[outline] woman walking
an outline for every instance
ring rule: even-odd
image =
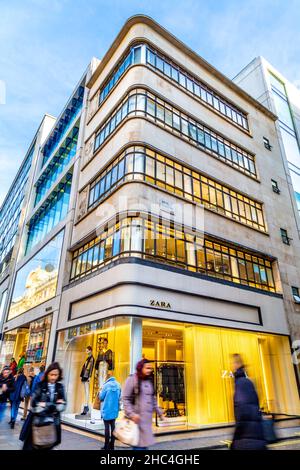
[[[103,448],[105,450],[114,450],[115,438],[113,434],[115,427],[115,422],[118,416],[119,412],[120,405],[121,389],[120,385],[113,376],[109,376],[104,383],[102,389],[99,394],[101,405],[101,416],[104,422],[105,428],[105,444]]]
[[[147,448],[155,443],[152,428],[152,421],[153,413],[155,410],[163,421],[163,415],[162,411],[157,404],[155,394],[153,369],[150,361],[146,359],[142,359],[136,366],[136,373],[128,377],[125,383],[122,396],[124,407],[125,415],[138,425],[139,429],[139,439],[138,446],[133,448],[135,450],[146,450]]]
[[[66,401],[64,387],[61,382],[62,378],[62,371],[58,363],[54,362],[47,369],[44,374],[42,381],[38,383],[32,397],[31,406],[32,413],[29,414],[24,424],[20,437],[24,442],[23,450],[35,450],[41,448],[49,450],[61,443],[61,428],[60,413],[65,409]],[[38,427],[41,431],[43,427],[47,427],[49,431],[49,440],[47,444],[45,437],[45,442],[41,445]]]
[[[262,420],[257,393],[253,384],[246,374],[244,365],[241,356],[238,354],[234,354],[232,358],[235,382],[234,405],[234,410],[236,422],[236,426],[231,447],[231,450],[266,450],[266,445],[264,437]]]
[[[9,366],[5,366],[2,370],[0,374],[0,423],[1,423],[5,415],[7,404],[8,398],[9,400],[10,395],[14,390],[15,382],[10,369]]]
[[[34,368],[32,367],[30,367],[29,372],[27,378],[27,382],[29,390],[29,395],[26,395],[24,398],[24,404],[23,417],[20,419],[23,421],[26,419],[28,411],[30,401],[31,395],[32,397],[33,382],[35,377]]]
[[[9,423],[12,430],[13,428],[14,430],[15,423],[18,415],[18,411],[20,406],[21,401],[25,398],[25,395],[22,395],[24,389],[23,387],[27,380],[25,374],[24,376],[24,371],[21,367],[21,369],[19,369],[15,378],[15,383],[14,390],[10,396],[11,404],[11,419]]]

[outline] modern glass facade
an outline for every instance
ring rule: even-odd
[[[237,107],[231,103],[206,84],[185,70],[169,58],[155,50],[147,44],[143,44],[132,47],[129,51],[112,72],[107,80],[100,90],[99,106],[129,67],[135,64],[144,64],[153,68],[175,83],[201,101],[243,129],[249,131],[247,115]]]
[[[45,195],[59,176],[64,170],[76,154],[78,135],[79,128],[76,126],[74,126],[70,134],[64,141],[56,153],[47,166],[45,170],[39,178],[35,184],[36,188],[36,193],[35,204],[36,206]]]
[[[133,256],[142,258],[223,279],[238,284],[245,285],[259,289],[275,292],[275,287],[272,269],[272,261],[264,256],[259,254],[255,255],[235,245],[229,245],[221,241],[202,234],[176,227],[168,221],[157,221],[149,215],[145,214],[141,216],[131,217],[122,216],[115,225],[106,227],[100,235],[74,252],[71,273],[71,281],[81,278],[116,259]]]
[[[71,188],[72,180],[72,174],[68,173],[64,179],[59,184],[56,189],[52,191],[50,196],[46,200],[42,206],[32,218],[29,223],[26,248],[25,254],[28,254],[35,245],[39,242],[62,220],[66,217],[68,211]]]
[[[42,154],[43,158],[42,165],[43,167],[49,158],[52,153],[68,130],[73,125],[78,114],[82,107],[84,91],[84,86],[79,86],[67,106],[62,115],[59,119],[47,140],[42,149]]]
[[[147,90],[141,88],[130,91],[123,100],[122,102],[102,126],[96,135],[94,148],[94,152],[101,146],[120,124],[123,120],[130,116],[142,116],[147,118],[181,138],[189,142],[218,159],[251,177],[256,179],[255,156],[218,134],[214,131],[176,108]]]
[[[9,191],[8,195],[3,204],[0,211],[0,274],[3,272],[9,261],[8,257],[14,245],[18,228],[22,208],[22,204],[24,199],[28,177],[32,162],[32,159],[35,147],[35,141],[32,145],[27,157],[23,164],[21,169]]]
[[[291,177],[298,209],[300,212],[300,149],[294,124],[291,110],[288,97],[284,83],[269,71],[269,77],[271,85],[272,94],[277,114],[278,114],[280,131]]]
[[[242,355],[249,378],[253,381],[258,393],[260,407],[266,411],[279,414],[296,415],[300,413],[295,376],[290,358],[290,351],[288,338],[284,336],[179,322],[158,320],[154,318],[117,317],[84,324],[60,331],[58,337],[56,358],[63,366],[68,397],[68,406],[63,416],[63,421],[103,433],[103,424],[99,412],[92,410],[94,424],[80,415],[85,401],[84,387],[80,379],[81,369],[86,359],[86,347],[91,346],[95,361],[100,351],[103,339],[108,339],[108,347],[112,352],[112,373],[123,386],[128,374],[135,368],[136,360],[132,350],[137,348],[136,358],[145,357],[152,361],[158,403],[165,413],[165,421],[161,424],[153,414],[153,431],[197,429],[203,426],[234,423],[233,401],[234,383],[232,368],[232,354],[238,353]],[[99,370],[94,368],[88,391],[90,409],[95,396],[99,389]]]
[[[17,272],[11,301],[8,316],[8,320],[12,319],[52,298],[56,295],[56,291],[60,259],[64,232],[61,231]]]
[[[0,299],[0,327],[1,327],[4,314],[4,311],[6,303],[7,295],[8,291],[7,289],[3,292],[2,293]]]
[[[169,157],[144,146],[131,146],[124,151],[90,184],[88,208],[92,208],[99,204],[102,200],[124,182],[135,181],[144,181],[166,190],[171,193],[201,204],[221,214],[264,232],[266,232],[266,226],[264,220],[262,204],[202,174],[198,171],[192,170],[188,166],[180,164]]]

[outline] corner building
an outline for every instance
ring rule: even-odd
[[[300,412],[296,377],[292,360],[286,311],[290,299],[289,272],[299,276],[299,260],[294,248],[282,244],[280,228],[283,219],[295,237],[297,230],[289,204],[287,185],[276,139],[275,116],[152,20],[138,16],[128,20],[87,84],[89,91],[75,218],[58,323],[56,358],[64,364],[69,400],[65,420],[75,424],[83,399],[79,378],[86,346],[91,345],[96,359],[104,337],[113,353],[113,367],[116,378],[122,383],[142,356],[154,361],[158,400],[168,416],[163,430],[189,429],[234,421],[232,402],[233,383],[230,370],[230,354],[238,352],[242,354],[257,388],[263,408],[282,415],[294,415]],[[272,190],[270,175],[279,178],[284,188],[279,200]],[[263,144],[263,135],[270,136],[275,143],[271,157]],[[90,385],[91,402],[97,390],[97,374],[96,370]],[[84,420],[84,427],[99,429],[99,425]],[[177,207],[184,206],[184,226]],[[154,420],[156,431],[163,428]]]
[[[134,16],[127,21],[110,48],[85,82],[85,109],[80,122],[81,143],[77,148],[76,170],[72,182],[72,207],[58,271],[57,301],[48,358],[58,360],[63,365],[68,404],[63,421],[79,427],[99,431],[102,425],[98,415],[80,417],[86,394],[79,375],[86,358],[86,347],[91,346],[96,361],[106,338],[110,352],[110,367],[121,384],[133,372],[137,361],[143,356],[153,360],[158,402],[165,411],[167,421],[162,424],[153,416],[153,428],[157,432],[195,429],[233,423],[231,353],[241,353],[259,394],[261,407],[282,417],[299,415],[298,371],[292,361],[289,312],[292,296],[291,287],[300,274],[299,241],[275,128],[276,116],[148,17]],[[88,389],[90,407],[97,392],[101,370],[95,366]],[[286,226],[294,241],[290,246],[283,243],[280,229]],[[280,197],[272,191],[271,177],[281,182]],[[269,137],[274,144],[271,155],[264,145],[263,137]]]

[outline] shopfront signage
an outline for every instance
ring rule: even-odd
[[[171,308],[171,304],[169,302],[163,301],[154,300],[150,300],[150,305],[156,307],[161,308],[165,308],[169,309]]]

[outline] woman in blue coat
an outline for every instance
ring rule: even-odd
[[[234,407],[236,426],[231,447],[232,450],[266,450],[266,443],[264,437],[262,419],[261,413],[259,407],[259,402],[257,393],[253,384],[246,374],[242,359],[239,354],[233,354],[233,365],[235,382]]]
[[[101,403],[101,416],[104,422],[105,430],[105,444],[103,448],[105,450],[114,450],[114,446],[115,438],[113,434],[115,427],[115,421],[118,417],[120,405],[121,389],[120,385],[112,375],[105,381],[101,390],[99,396]]]

